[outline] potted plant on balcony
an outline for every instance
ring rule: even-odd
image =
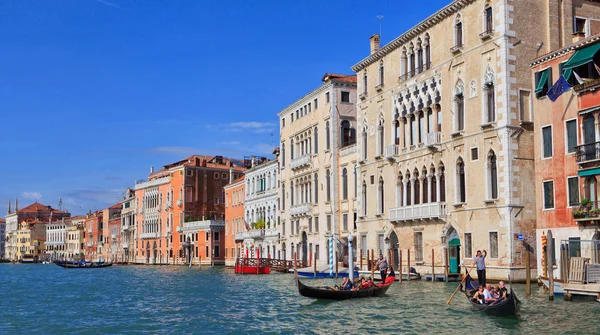
[[[592,207],[592,201],[591,201],[588,199],[582,199],[580,204],[582,208],[588,209]]]
[[[263,219],[259,219],[259,220],[253,223],[252,226],[253,229],[264,229],[265,227],[265,221]]]
[[[600,213],[600,209],[596,208],[591,210],[590,211],[590,217],[598,217],[599,213]]]
[[[573,210],[572,212],[573,218],[577,219],[581,218],[584,218],[586,216],[586,212],[582,210]]]

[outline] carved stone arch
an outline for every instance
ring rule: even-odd
[[[413,42],[410,42],[409,45],[408,53],[409,55],[414,53],[415,48]]]
[[[424,36],[423,40],[424,46],[425,46],[429,45],[430,41],[430,37],[429,33],[425,33]]]
[[[418,37],[416,41],[416,50],[418,50],[422,48],[422,41],[420,37]]]
[[[456,24],[462,22],[462,16],[460,12],[459,12],[455,15],[454,22]]]
[[[454,92],[455,90],[455,95],[465,94],[464,93],[464,88],[465,90],[464,83],[459,77],[456,82]]]
[[[443,227],[441,236],[440,237],[442,238],[442,242],[444,243],[448,242],[446,240],[449,234],[451,234],[453,231],[460,235],[459,231],[453,226],[451,222],[446,222],[446,223]]]

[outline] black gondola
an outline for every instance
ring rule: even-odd
[[[376,297],[380,296],[386,293],[386,292],[392,284],[394,280],[387,281],[383,284],[366,289],[351,291],[337,290],[326,287],[311,287],[304,284],[296,277],[296,281],[299,293],[303,296],[313,298],[320,299],[339,300],[343,300],[355,298]]]
[[[70,261],[55,260],[54,263],[55,264],[61,267],[70,269],[72,268],[76,269],[77,268],[103,268],[112,266],[112,263],[98,262],[92,262],[80,261],[76,262]]]
[[[478,283],[475,281],[467,274],[465,281],[465,288],[464,293],[474,309],[489,315],[498,316],[510,316],[515,315],[518,313],[520,306],[520,301],[514,292],[511,288],[507,298],[490,304],[480,304],[476,302],[472,298],[478,287]]]

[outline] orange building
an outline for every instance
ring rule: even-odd
[[[102,217],[103,221],[102,226],[102,231],[101,258],[105,260],[116,261],[121,258],[121,248],[119,244],[120,238],[120,229],[122,205],[120,202],[107,208],[102,211]]]
[[[234,181],[230,184],[224,187],[225,193],[225,256],[225,266],[234,266],[235,264],[236,258],[240,256],[240,250],[237,245],[236,237],[236,233],[245,231],[245,225],[244,221],[245,209],[244,205],[245,197],[245,176],[242,176]]]
[[[134,188],[136,201],[134,246],[135,250],[135,262],[149,264],[165,264],[183,262],[185,256],[184,241],[190,243],[192,260],[197,261],[199,256],[203,263],[215,264],[224,263],[223,242],[225,208],[223,202],[224,196],[223,187],[229,183],[230,177],[237,178],[241,176],[246,168],[243,161],[217,156],[204,156],[194,155],[182,160],[168,165],[156,172],[152,169],[147,181],[138,182]]]
[[[535,89],[533,103],[534,123],[526,126],[534,126],[535,146],[535,185],[537,197],[537,236],[538,245],[550,229],[554,238],[554,258],[556,266],[561,267],[561,250],[568,250],[570,256],[584,255],[590,244],[585,240],[600,239],[600,234],[597,229],[600,222],[600,200],[598,183],[600,178],[600,34],[583,39],[579,34],[574,34],[574,43],[536,59],[532,64],[533,78]],[[547,95],[551,88],[559,79],[562,75],[572,87],[552,102]],[[542,247],[537,247],[538,269],[542,269]],[[593,254],[586,254],[593,260],[598,261],[598,250]],[[565,275],[556,270],[555,275],[563,280]],[[529,110],[523,109],[520,113],[529,113]]]
[[[85,240],[85,259],[89,261],[93,261],[102,259],[103,229],[103,211],[95,211],[94,213],[90,212],[86,215],[84,236]]]

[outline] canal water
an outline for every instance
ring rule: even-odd
[[[215,334],[271,333],[276,334],[486,334],[600,334],[600,326],[596,317],[600,314],[600,303],[582,298],[567,303],[558,298],[553,302],[549,302],[542,289],[534,285],[531,297],[525,298],[524,285],[513,285],[523,304],[520,318],[501,318],[485,316],[471,310],[464,296],[459,291],[449,307],[444,304],[455,288],[457,283],[434,283],[418,281],[395,283],[384,297],[335,302],[317,301],[299,296],[291,274],[276,274],[259,276],[235,275],[232,270],[221,267],[211,268],[190,268],[170,266],[115,266],[103,269],[64,269],[54,265],[0,264],[0,334]],[[321,281],[305,280],[311,283],[334,283],[330,280]]]

